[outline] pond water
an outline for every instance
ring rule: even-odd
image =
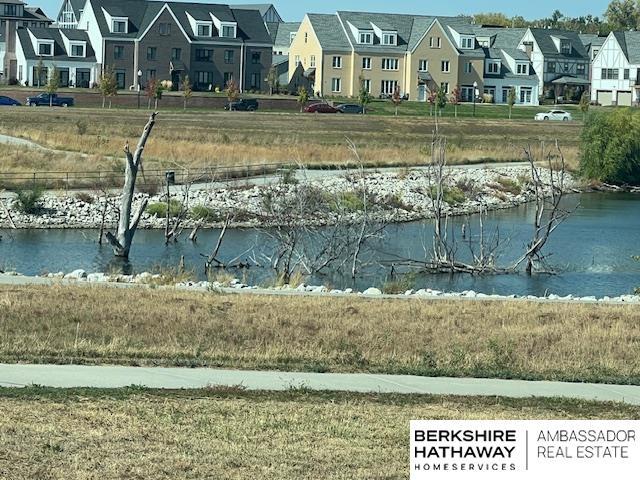
[[[416,277],[414,288],[430,288],[448,291],[472,290],[488,294],[547,295],[613,296],[630,293],[640,285],[640,263],[632,258],[640,253],[640,196],[629,194],[607,194],[599,193],[569,197],[568,206],[579,204],[579,208],[568,221],[557,230],[544,250],[557,273],[553,275],[511,275],[474,277],[469,275],[425,275]],[[109,246],[97,246],[97,232],[92,230],[29,230],[15,231],[3,230],[0,245],[0,268],[11,269],[30,275],[61,271],[67,272],[79,268],[92,272],[123,270],[129,273],[150,271],[161,266],[177,266],[183,255],[188,268],[203,276],[203,254],[207,254],[217,239],[219,230],[201,231],[197,245],[185,240],[165,247],[162,231],[139,231],[136,235],[130,260],[126,265],[114,258]],[[348,272],[333,271],[327,276],[311,279],[310,283],[330,285],[336,288],[354,287],[364,289],[373,286],[381,287],[389,278],[389,269],[380,265],[379,261],[401,258],[425,259],[424,245],[431,244],[431,223],[427,221],[391,226],[367,257],[373,261],[354,283]],[[517,208],[490,213],[485,222],[485,231],[492,234],[498,228],[503,242],[498,264],[508,265],[521,255],[532,232],[532,218],[535,212],[534,206],[526,205]],[[239,256],[244,259],[269,249],[270,240],[263,232],[237,229],[228,231],[220,256],[227,261]],[[274,274],[269,269],[251,268],[243,272],[233,272],[249,284],[261,284]],[[460,233],[463,223],[469,224],[473,238],[478,228],[478,218],[460,218],[453,219],[451,230]],[[462,243],[459,248],[460,259],[468,255],[468,247]]]

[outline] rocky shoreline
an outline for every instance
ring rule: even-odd
[[[235,277],[224,281],[182,281],[174,282],[169,278],[162,275],[145,272],[135,275],[92,273],[79,269],[66,273],[62,272],[45,274],[41,277],[24,277],[15,272],[4,273],[5,277],[18,277],[43,281],[62,282],[67,284],[144,286],[159,288],[173,288],[192,291],[218,293],[254,293],[300,295],[346,296],[374,298],[410,298],[432,300],[454,300],[459,299],[489,301],[536,301],[588,303],[600,304],[604,303],[621,304],[640,304],[640,295],[623,295],[598,298],[594,296],[583,297],[571,295],[561,296],[550,294],[544,297],[509,295],[491,295],[473,291],[447,292],[431,289],[408,290],[400,294],[386,294],[378,288],[372,287],[362,291],[356,291],[352,289],[330,289],[325,286],[318,286],[302,284],[295,286],[287,285],[268,287],[247,285]]]
[[[274,212],[286,210],[288,203],[294,205],[301,192],[318,202],[304,211],[306,225],[329,225],[356,219],[362,215],[361,192],[366,191],[368,200],[367,213],[373,220],[399,223],[427,219],[433,216],[432,194],[433,188],[426,170],[408,170],[394,173],[367,173],[362,177],[352,171],[307,181],[280,182],[270,185],[193,186],[189,194],[187,212],[182,223],[183,228],[218,228],[230,217],[230,226],[252,228],[272,225],[279,220]],[[523,166],[503,166],[488,168],[449,168],[445,184],[445,215],[457,216],[510,208],[530,202],[534,199],[530,168]],[[41,199],[38,214],[23,214],[16,199],[6,201],[11,218],[16,227],[22,229],[93,229],[100,228],[106,203],[105,228],[114,228],[119,217],[115,206],[119,197],[84,192],[80,194],[57,195],[47,194]],[[142,217],[140,229],[165,229],[165,196],[138,193],[135,200],[136,204],[148,197],[150,206]],[[579,193],[587,188],[568,173],[565,180],[566,192]],[[9,228],[10,222],[6,211],[0,208],[0,228]],[[176,192],[171,197],[177,208],[184,204],[182,193]],[[543,171],[543,181],[548,182],[550,176],[548,171]]]

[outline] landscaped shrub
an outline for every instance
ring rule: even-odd
[[[19,189],[15,191],[17,196],[15,205],[18,210],[26,214],[38,214],[41,208],[41,201],[44,191],[43,187],[36,186],[30,189]]]
[[[580,172],[586,179],[616,184],[634,183],[632,184],[640,184],[640,115],[630,109],[617,109],[609,112],[594,112],[588,116],[581,137],[581,155]]]
[[[166,203],[152,203],[147,206],[146,212],[151,215],[160,218],[166,217],[167,209]],[[176,200],[171,200],[169,204],[169,211],[170,217],[177,217],[181,213],[182,207],[181,203]]]
[[[218,220],[218,217],[213,209],[202,205],[198,205],[191,208],[190,214],[191,218],[198,221],[209,222]]]

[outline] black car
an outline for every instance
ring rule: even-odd
[[[360,114],[364,113],[364,110],[362,106],[357,104],[343,104],[335,107],[340,113],[351,114]]]
[[[252,112],[257,110],[259,106],[259,102],[255,99],[240,99],[240,100],[228,103],[224,108],[228,111],[247,111]]]
[[[0,106],[20,106],[21,104],[20,102],[9,97],[5,96],[0,96]]]

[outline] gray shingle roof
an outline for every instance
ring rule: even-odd
[[[63,30],[64,33],[75,32],[73,40],[81,40],[86,42],[86,58],[69,57],[65,49],[63,40],[59,29],[49,28],[33,28],[18,28],[17,34],[23,49],[26,58],[32,60],[41,58],[56,62],[72,61],[70,62],[86,62],[90,64],[96,62],[95,53],[92,47],[87,33],[83,31]],[[41,57],[37,55],[33,48],[29,31],[38,39],[54,40],[54,55],[51,57]]]
[[[267,24],[269,31],[271,37],[275,46],[289,47],[291,42],[290,41],[290,34],[298,31],[300,27],[300,22],[284,22],[282,23],[271,23]]]
[[[565,58],[575,58],[588,60],[589,56],[577,32],[572,32],[563,30],[531,28],[531,31],[540,49],[545,56],[553,56]],[[560,53],[555,44],[552,37],[569,40],[572,46],[572,52],[568,55]]]
[[[339,51],[347,51],[351,49],[350,43],[345,34],[339,19],[337,15],[333,14],[315,14],[311,13],[307,15],[314,30],[323,49]]]
[[[640,64],[640,32],[636,31],[630,32],[631,31],[621,32],[618,31],[613,33],[621,47],[629,63],[637,65]]]
[[[491,48],[504,49],[516,49],[524,36],[527,30],[526,28],[501,28],[485,27],[475,26],[475,32],[477,36],[486,36],[492,38]]]
[[[272,4],[268,3],[266,4],[235,4],[231,5],[232,9],[256,10],[258,10],[263,18],[270,9],[276,7]]]

